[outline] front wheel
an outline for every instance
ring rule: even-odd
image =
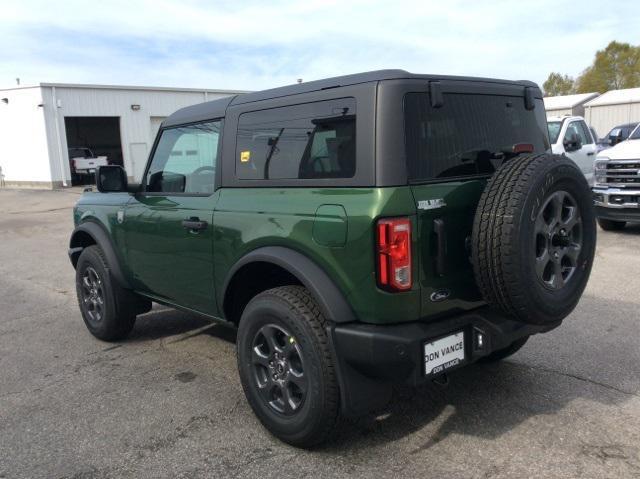
[[[149,301],[139,297],[134,293],[124,289],[112,279],[106,258],[101,248],[95,244],[84,249],[80,255],[76,267],[76,288],[78,301],[83,320],[87,328],[96,338],[106,341],[113,341],[122,339],[128,335],[134,326],[136,315],[148,311],[151,305]]]
[[[242,386],[248,401],[257,417],[270,432],[285,442],[300,447],[311,447],[326,439],[335,425],[338,414],[338,388],[326,331],[326,321],[313,298],[305,288],[298,286],[283,286],[263,292],[252,299],[243,312],[238,331],[237,353],[238,367]]]

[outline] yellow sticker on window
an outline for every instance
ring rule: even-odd
[[[240,154],[240,161],[244,163],[245,162],[249,162],[250,160],[250,151],[242,151]]]

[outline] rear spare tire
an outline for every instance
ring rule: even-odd
[[[476,282],[486,302],[518,320],[533,324],[551,324],[564,319],[576,306],[586,286],[593,262],[596,240],[596,229],[590,189],[584,176],[573,162],[564,156],[545,154],[521,155],[502,165],[489,181],[480,199],[474,220],[472,238],[472,260]]]

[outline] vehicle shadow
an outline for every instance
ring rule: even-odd
[[[633,324],[636,303],[606,301],[599,297],[584,296],[584,303],[564,325],[550,334],[535,337],[514,357],[498,363],[472,365],[452,373],[447,388],[430,383],[417,388],[395,387],[392,400],[385,409],[359,419],[341,419],[330,441],[318,449],[319,453],[340,454],[349,449],[350,454],[363,449],[394,442],[413,434],[418,435],[420,445],[410,452],[417,454],[427,450],[452,435],[468,435],[488,439],[498,438],[534,417],[569,412],[578,421],[587,420],[579,408],[571,405],[576,400],[595,401],[608,406],[615,406],[637,396],[633,380],[627,392],[617,383],[580,372],[589,370],[594,351],[608,350],[610,364],[619,364],[626,379],[637,374],[631,363],[636,356],[635,326],[619,329]],[[186,339],[191,332],[235,344],[237,329],[196,315],[157,306],[150,313],[140,316],[129,341],[140,342],[183,334]],[[607,335],[593,332],[595,327],[586,322],[588,311],[592,312],[592,318]],[[608,316],[610,311],[616,311],[616,316]],[[235,374],[235,369],[230,368],[229,375]],[[542,354],[544,361],[536,359]],[[571,355],[568,363],[565,354]]]
[[[467,435],[494,440],[534,417],[561,413],[575,419],[576,423],[587,423],[592,420],[584,405],[585,401],[608,407],[618,407],[637,396],[640,389],[640,355],[636,340],[640,330],[637,320],[637,303],[607,300],[596,296],[584,296],[582,303],[560,328],[546,335],[536,336],[516,355],[501,362],[485,364],[479,363],[451,373],[449,385],[444,388],[431,383],[417,388],[399,387],[394,390],[394,397],[386,409],[360,419],[341,421],[332,439],[321,451],[337,453],[347,448],[351,450],[362,449],[396,441],[413,434],[417,435],[421,444],[413,453],[427,450],[451,435]],[[601,351],[607,351],[606,364],[598,359]]]
[[[610,232],[613,234],[619,234],[633,236],[637,236],[640,232],[640,222],[636,223],[632,223],[627,223],[627,224],[622,230]],[[598,231],[602,233],[602,230]]]
[[[213,321],[206,317],[193,313],[185,312],[154,304],[153,309],[148,313],[138,316],[135,327],[127,339],[127,343],[142,342],[183,335],[187,336],[192,332],[196,334],[204,334],[224,340],[231,343],[235,343],[236,337],[236,331],[233,326]]]

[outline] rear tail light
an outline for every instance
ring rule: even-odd
[[[513,145],[512,149],[513,153],[517,154],[526,153],[533,153],[534,151],[534,145],[529,143],[518,143]]]
[[[411,222],[409,218],[388,218],[379,220],[377,224],[377,278],[379,286],[390,291],[402,291],[411,289],[412,285],[411,262]]]

